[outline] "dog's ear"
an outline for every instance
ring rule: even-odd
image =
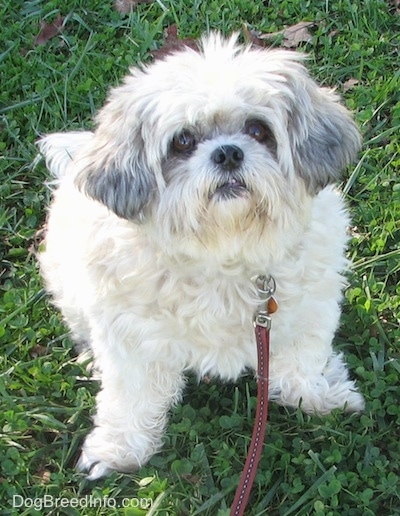
[[[146,78],[147,74],[138,68],[133,70],[120,85],[110,91],[106,102],[97,114],[95,121],[96,126],[91,144],[80,154],[75,181],[76,186],[89,197],[102,203],[121,218],[137,221],[143,221],[152,202],[165,186],[161,164],[162,159],[157,141],[153,136],[153,123],[148,123],[149,114],[144,114],[148,108],[148,93],[141,83],[142,78]]]
[[[354,160],[361,146],[361,138],[357,127],[346,108],[340,105],[338,96],[331,91],[317,86],[308,76],[307,77],[294,86],[295,95],[288,124],[294,163],[297,173],[303,178],[310,193],[315,194],[324,187],[339,180],[342,170]]]
[[[154,170],[148,163],[145,154],[145,147],[141,134],[140,127],[133,121],[135,113],[124,112],[124,106],[117,110],[114,102],[106,105],[100,112],[97,118],[98,126],[89,145],[79,156],[75,181],[76,186],[89,197],[102,203],[121,218],[138,221],[142,221],[146,211],[154,196],[157,188]]]
[[[142,221],[147,207],[152,200],[156,187],[153,174],[137,159],[119,160],[117,156],[111,156],[105,160],[95,156],[97,150],[93,150],[92,160],[87,156],[83,159],[88,163],[76,177],[75,182],[79,189],[91,198],[100,202],[106,206],[118,216],[129,220]]]

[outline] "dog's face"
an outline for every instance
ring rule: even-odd
[[[203,40],[202,50],[198,52],[189,49],[176,53],[141,70],[135,68],[122,85],[112,90],[107,103],[99,113],[94,139],[81,160],[77,184],[91,197],[103,203],[122,218],[140,221],[150,220],[163,227],[164,234],[203,237],[220,229],[227,234],[252,229],[265,232],[273,224],[283,227],[299,217],[306,202],[322,188],[338,179],[340,172],[354,157],[360,146],[359,133],[349,114],[333,93],[316,85],[302,64],[304,57],[294,52],[278,50],[255,50],[238,46],[234,37],[227,41],[215,34]]]

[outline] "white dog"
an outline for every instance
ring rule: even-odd
[[[270,378],[271,400],[309,412],[326,413],[337,407],[359,412],[365,403],[348,376],[342,356],[333,352],[331,343],[339,320],[348,218],[343,201],[332,186],[342,169],[355,158],[361,140],[354,122],[335,94],[314,84],[302,63],[305,57],[291,51],[250,49],[214,34],[203,39],[200,51],[184,49],[150,65],[132,70],[122,85],[113,89],[105,106],[99,112],[95,131],[49,135],[39,145],[58,184],[50,211],[45,251],[40,258],[44,278],[76,341],[91,347],[101,378],[94,427],[84,444],[79,466],[94,479],[112,470],[129,471],[142,466],[160,447],[169,409],[180,398],[187,370],[235,381],[247,368],[255,369],[257,358],[252,319],[259,301],[252,277],[258,274],[273,275],[279,309],[272,320]]]

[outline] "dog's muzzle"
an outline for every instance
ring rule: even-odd
[[[222,145],[215,149],[211,155],[211,159],[217,167],[217,172],[220,177],[218,179],[215,190],[212,192],[211,197],[218,196],[218,200],[224,200],[241,197],[246,193],[249,193],[247,187],[240,171],[245,156],[241,148],[235,145]]]

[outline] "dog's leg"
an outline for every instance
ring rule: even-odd
[[[277,285],[278,311],[273,316],[271,336],[271,397],[282,404],[298,407],[299,403],[305,412],[327,413],[336,408],[345,409],[349,411],[361,411],[364,407],[364,401],[362,396],[357,390],[354,382],[350,379],[343,355],[335,353],[332,343],[340,321],[342,293],[346,280],[341,274],[349,265],[345,256],[349,219],[343,199],[332,188],[328,187],[321,191],[314,199],[311,222],[302,237],[302,244],[295,258],[283,265],[281,271],[272,272]]]
[[[125,471],[132,471],[139,468],[160,448],[169,410],[172,404],[179,400],[184,381],[181,372],[174,369],[174,365],[166,361],[154,362],[148,356],[145,360],[142,356],[127,353],[126,359],[121,364],[121,353],[116,349],[105,352],[103,348],[99,365],[101,369],[101,389],[97,397],[97,410],[94,420],[95,427],[85,440],[77,469],[89,472],[89,479],[94,479],[107,474],[112,470]]]
[[[330,332],[326,330],[332,321],[328,320],[326,314],[333,315],[333,310],[310,315],[310,311],[302,314],[304,326],[292,335],[286,334],[279,343],[274,341],[270,382],[270,398],[281,404],[295,407],[300,406],[303,411],[310,413],[326,414],[337,408],[353,411],[364,410],[364,401],[362,396],[357,390],[354,381],[349,378],[349,374],[342,353],[336,354],[332,348],[332,342],[334,331],[333,324]]]

